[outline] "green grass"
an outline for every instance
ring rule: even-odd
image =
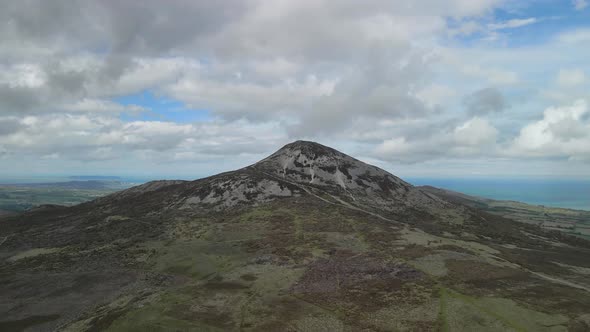
[[[167,245],[161,242],[152,243],[145,248],[149,250],[155,249],[157,254],[149,258],[147,262],[148,266],[151,266],[157,271],[185,276],[197,279],[202,279],[228,270],[239,263],[240,259],[243,255],[231,246],[204,240],[196,239],[190,241],[174,242]]]
[[[118,190],[104,189],[97,190],[85,189],[42,188],[28,188],[6,187],[0,187],[0,210],[17,212],[21,212],[35,206],[46,204],[64,205],[69,206],[95,199],[117,191]]]
[[[442,332],[457,329],[457,326],[451,327],[450,321],[459,322],[463,328],[475,330],[485,328],[494,330],[494,321],[501,324],[504,328],[519,332],[534,331],[549,331],[553,327],[557,328],[561,325],[565,330],[568,318],[561,315],[551,315],[529,309],[521,306],[509,299],[501,298],[483,297],[479,298],[466,295],[447,288],[441,287],[439,293],[440,304],[439,307],[439,326]],[[449,306],[454,301],[454,308],[452,311]]]
[[[446,296],[447,298],[447,292],[445,288],[441,287],[439,290],[439,310],[438,319],[439,327],[440,331],[444,332],[448,332],[449,331],[449,327],[447,319],[447,302]]]
[[[192,215],[178,220],[170,219],[158,240],[137,243],[126,256],[134,259],[139,269],[163,274],[149,290],[156,293],[149,295],[133,295],[133,301],[114,305],[104,310],[94,310],[85,321],[87,326],[117,331],[217,331],[224,330],[281,331],[289,328],[303,330],[317,326],[332,326],[335,330],[344,324],[360,330],[376,327],[388,330],[395,326],[401,329],[453,331],[458,330],[487,331],[507,330],[522,331],[543,331],[562,328],[568,319],[561,315],[551,315],[533,310],[522,303],[510,300],[512,294],[500,295],[508,298],[469,296],[473,290],[468,282],[456,283],[452,274],[439,278],[424,276],[385,282],[360,280],[340,288],[340,279],[323,278],[339,286],[337,290],[316,291],[302,292],[305,276],[314,276],[315,264],[344,257],[364,257],[387,264],[432,254],[435,249],[426,248],[430,240],[445,241],[445,250],[463,252],[456,247],[470,248],[473,255],[484,257],[503,254],[487,244],[445,238],[420,232],[392,228],[390,223],[373,219],[366,215],[340,208],[326,209],[311,204],[302,206],[280,201],[246,210]],[[556,299],[542,293],[536,310],[546,310],[543,301]],[[408,254],[407,247],[422,243],[424,250]],[[482,265],[472,264],[457,271],[471,275],[471,268]],[[507,294],[507,290],[501,286],[493,290],[487,287],[485,291]],[[401,237],[403,246],[396,244]],[[357,261],[344,259],[351,264]]]
[[[130,310],[120,317],[114,320],[108,327],[108,331],[223,331],[223,328],[214,326],[198,321],[189,320],[179,316],[185,308],[180,306],[185,303],[189,303],[192,299],[190,295],[185,293],[171,292],[156,295],[151,302],[145,304],[141,307]]]

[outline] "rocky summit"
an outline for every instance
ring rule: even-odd
[[[295,141],[252,166],[194,181],[155,181],[72,207],[52,207],[0,218],[0,330],[5,331],[355,331],[590,331],[590,242],[554,231],[547,231],[521,217],[509,218],[461,194],[425,187],[420,189],[381,169],[315,142]]]

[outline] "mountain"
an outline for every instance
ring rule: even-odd
[[[52,207],[0,219],[0,330],[149,331],[378,331],[405,330],[424,331],[451,330],[585,331],[590,329],[590,242],[500,216],[431,189],[415,187],[386,171],[364,163],[338,151],[313,142],[296,141],[249,167],[193,181],[155,181],[72,207]]]

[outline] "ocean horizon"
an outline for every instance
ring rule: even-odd
[[[445,179],[437,178],[425,178],[414,177],[404,179],[416,186],[428,185],[463,193],[469,195],[498,200],[502,200],[517,201],[530,204],[590,211],[590,180],[577,180],[569,179],[565,180],[547,179],[485,179],[463,178],[464,179],[452,178]]]

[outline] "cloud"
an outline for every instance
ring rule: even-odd
[[[558,73],[556,79],[557,84],[564,87],[572,87],[582,85],[585,81],[585,74],[583,70],[579,69],[561,69]]]
[[[12,134],[19,131],[22,127],[20,122],[19,119],[12,117],[4,118],[0,117],[0,136],[4,136],[7,135]]]
[[[2,109],[2,114],[20,113],[28,111],[43,104],[43,92],[35,88],[16,86],[11,86],[7,84],[0,84],[0,109]]]
[[[515,84],[519,82],[519,78],[517,73],[515,72],[497,68],[483,68],[478,65],[463,65],[461,69],[464,74],[475,77],[480,78],[486,79],[490,84],[499,85],[511,85]]]
[[[382,160],[410,163],[423,162],[423,161],[450,157],[468,157],[495,154],[498,130],[485,119],[475,117],[453,127],[430,133],[430,135],[416,136],[412,138],[406,137],[399,137],[383,140],[373,151],[372,156]]]
[[[429,60],[418,57],[408,51],[403,58],[393,61],[382,54],[376,55],[362,67],[355,70],[349,70],[346,75],[340,77],[332,93],[322,96],[307,108],[302,108],[302,115],[296,125],[290,126],[289,131],[292,136],[306,136],[316,134],[328,134],[340,131],[361,118],[374,120],[387,119],[420,118],[431,112],[424,102],[412,93],[415,86],[419,86],[423,76],[428,75]]]
[[[578,100],[569,106],[553,107],[548,108],[544,111],[542,119],[524,126],[520,131],[519,135],[513,141],[509,154],[514,155],[525,155],[537,157],[562,157],[574,159],[590,159],[590,120],[588,116],[589,110],[586,100]]]
[[[416,92],[415,94],[418,99],[426,105],[431,108],[444,106],[458,94],[454,89],[450,87],[445,85],[436,84],[432,84],[422,88],[422,89]]]
[[[357,1],[301,0],[198,1],[84,2],[30,0],[7,3],[0,14],[0,131],[0,148],[4,165],[39,161],[61,165],[99,164],[116,171],[125,162],[136,167],[138,159],[155,168],[165,162],[207,165],[210,172],[270,151],[289,140],[303,137],[343,146],[363,146],[356,151],[387,161],[419,162],[449,158],[501,158],[500,147],[526,152],[510,154],[510,158],[536,157],[535,153],[513,143],[547,105],[549,91],[565,104],[585,96],[585,61],[590,55],[584,43],[590,39],[589,29],[568,30],[529,40],[521,27],[535,28],[542,20],[523,10],[516,19],[505,0],[418,0],[411,2],[380,0]],[[184,105],[187,110],[207,110],[208,117],[194,122],[147,121],[150,105],[124,105],[117,102],[123,97],[145,93]],[[588,121],[584,114],[577,125],[572,121],[548,125],[546,130],[564,139],[548,154],[582,159],[584,152],[572,148]],[[498,21],[496,9],[503,9],[508,17]],[[563,68],[557,76],[547,68]]]
[[[590,41],[590,29],[584,28],[580,28],[572,31],[567,31],[558,35],[556,39],[559,43],[573,44],[577,44],[586,42]]]
[[[485,29],[482,25],[481,23],[474,21],[466,21],[468,22],[463,22],[455,28],[453,28],[449,30],[449,34],[452,36],[458,35],[463,36],[469,36],[475,33],[484,31]]]
[[[463,104],[471,115],[484,115],[492,113],[498,113],[503,111],[509,107],[509,105],[507,101],[499,90],[495,88],[486,88],[474,92],[463,98]]]
[[[214,115],[230,120],[239,118],[266,120],[279,116],[291,123],[300,123],[290,128],[293,135],[312,134],[351,124],[345,119],[354,119],[362,109],[375,118],[391,116],[419,116],[429,105],[412,95],[424,85],[424,78],[431,61],[422,61],[429,56],[430,47],[417,47],[417,43],[430,42],[433,36],[446,34],[446,17],[470,17],[486,14],[500,2],[493,0],[454,0],[445,4],[432,0],[420,0],[412,6],[383,0],[372,0],[360,6],[353,2],[307,1],[234,1],[219,3],[171,1],[164,5],[159,1],[151,0],[140,3],[70,3],[58,0],[50,4],[40,1],[30,1],[38,10],[32,11],[23,6],[11,3],[1,15],[0,31],[7,39],[6,53],[0,52],[0,61],[12,75],[5,80],[12,82],[1,89],[3,111],[13,114],[39,114],[46,112],[109,111],[114,113],[125,111],[120,105],[109,104],[108,99],[149,89],[176,99],[198,109],[207,109]],[[316,119],[333,118],[322,127],[314,128]],[[20,54],[27,54],[31,63],[21,63]]]
[[[496,23],[492,23],[488,24],[488,28],[491,30],[497,30],[510,29],[517,28],[537,23],[539,20],[536,18],[528,18],[524,19],[512,19],[507,21]]]
[[[266,151],[286,142],[286,137],[281,133],[276,124],[258,124],[245,121],[227,122],[212,122],[189,124],[159,121],[140,121],[126,122],[106,116],[109,113],[85,113],[51,115],[29,116],[22,118],[0,118],[0,144],[7,153],[44,156],[55,154],[62,160],[80,160],[84,161],[120,158],[126,155],[141,155],[152,154],[158,158],[192,154],[201,156],[252,153]]]
[[[453,134],[456,145],[463,147],[476,147],[474,148],[484,147],[492,145],[496,142],[497,133],[498,133],[497,129],[490,124],[487,120],[481,118],[475,117],[455,128]]]
[[[102,113],[107,112],[120,113],[124,112],[135,113],[144,112],[148,110],[143,107],[135,105],[122,105],[108,100],[92,99],[86,98],[70,104],[63,105],[64,110],[72,112],[98,112]]]
[[[588,8],[588,4],[587,0],[573,0],[572,3],[575,9],[579,11],[580,10],[584,10],[587,6]]]

